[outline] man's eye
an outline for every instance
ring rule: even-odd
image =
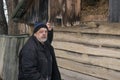
[[[39,33],[43,33],[45,31],[39,31]]]

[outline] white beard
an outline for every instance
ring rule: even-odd
[[[47,42],[47,37],[40,38],[40,37],[35,34],[34,35],[37,39],[39,42],[44,43],[46,40]]]
[[[45,43],[43,42],[47,41],[47,38],[43,38],[42,39],[38,39],[41,43]]]

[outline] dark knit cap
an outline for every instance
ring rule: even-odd
[[[47,24],[41,23],[36,22],[34,25],[34,29],[33,33],[35,33],[41,28],[46,28],[48,30],[47,26],[45,25]]]

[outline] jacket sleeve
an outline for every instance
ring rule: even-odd
[[[53,40],[53,29],[50,31],[48,31],[48,42],[51,44]]]
[[[51,49],[52,47],[51,52],[53,61],[52,68],[52,75],[51,80],[61,80],[61,76],[59,71],[56,59],[54,51],[54,48],[52,46]]]
[[[35,58],[34,51],[30,50],[24,50],[23,52],[22,50],[21,64],[20,65],[22,66],[22,70],[25,80],[39,80],[41,76],[40,77],[40,73],[37,71],[36,67],[37,69],[36,65],[37,67],[37,60]]]

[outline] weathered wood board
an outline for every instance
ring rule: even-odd
[[[30,36],[26,35],[11,36],[4,35],[3,37],[1,34],[0,39],[0,77],[4,80],[17,80],[18,78],[18,65],[19,67],[18,62],[18,54],[20,50],[28,38]]]

